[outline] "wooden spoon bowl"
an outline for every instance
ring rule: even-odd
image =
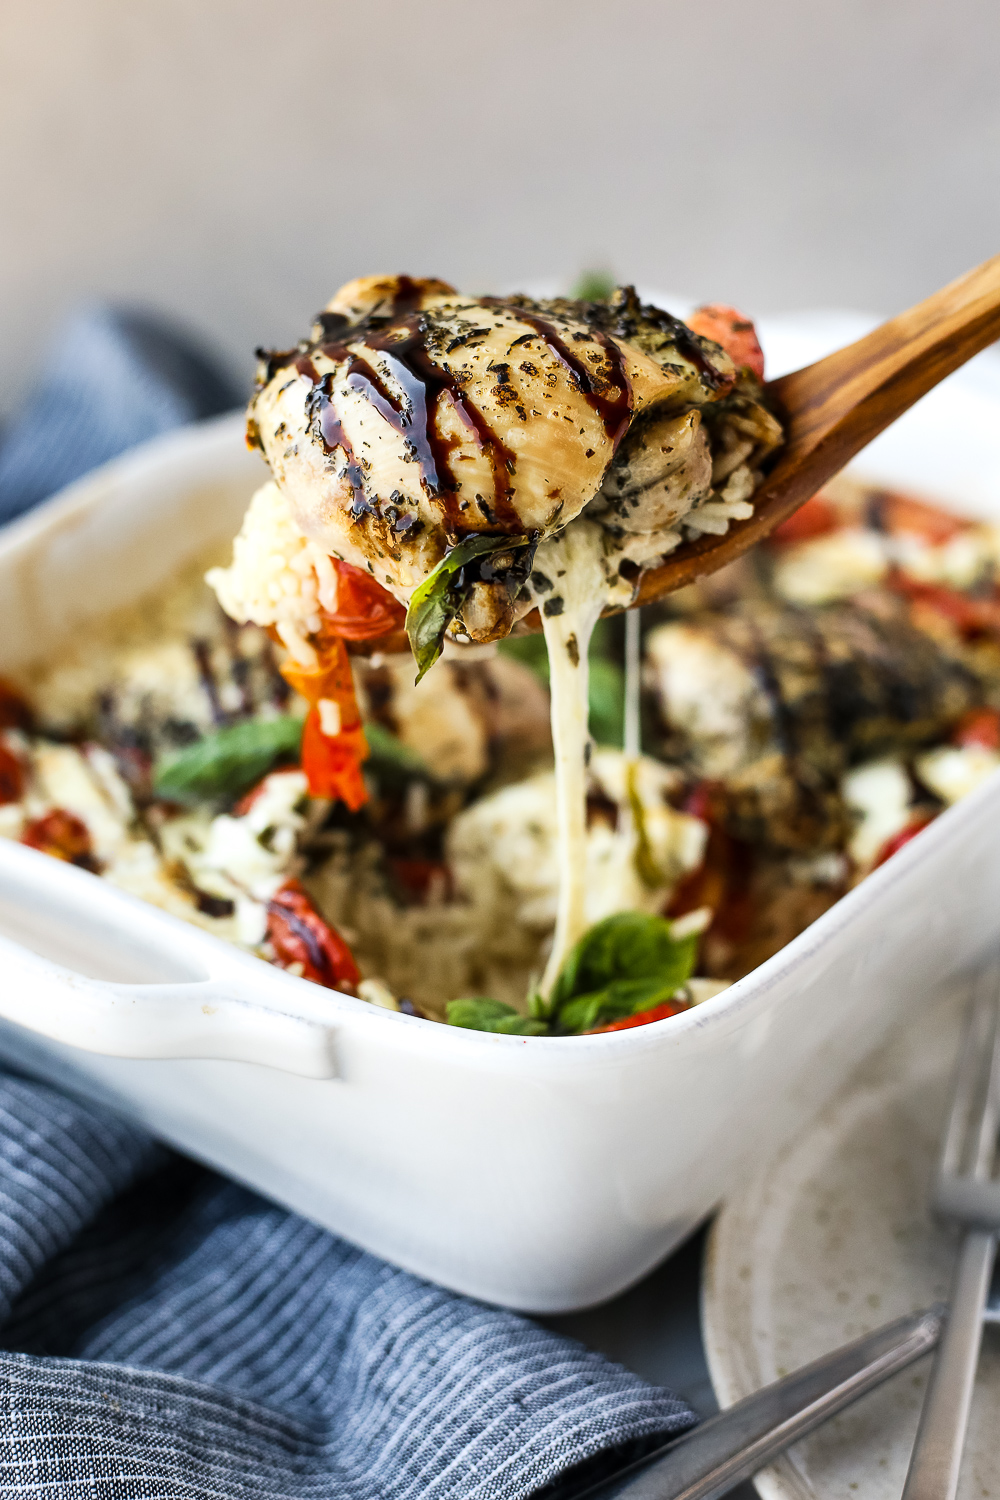
[[[754,496],[754,516],[732,525],[723,536],[704,536],[680,546],[662,564],[643,573],[634,606],[648,603],[719,569],[765,538],[847,464],[868,443],[949,374],[1000,337],[1000,256],[996,256],[858,341],[813,364],[769,383],[766,389],[785,427],[786,441]]]
[[[663,563],[644,572],[632,608],[647,604],[721,568],[764,539],[849,462],[868,443],[949,374],[1000,337],[1000,256],[996,256],[854,343],[813,364],[769,383],[765,389],[785,428],[786,441],[753,497],[755,514],[745,521],[732,523],[725,535],[704,535],[677,548]],[[541,629],[538,611],[532,610],[517,629]]]
[[[765,389],[785,428],[786,440],[754,496],[754,515],[745,521],[732,523],[725,535],[704,535],[677,548],[661,565],[643,572],[633,608],[646,604],[723,567],[761,541],[811,497],[873,439],[944,378],[1000,337],[1000,254],[852,344],[815,363],[769,383]],[[405,636],[351,646],[366,653],[404,648]],[[542,629],[537,608],[515,626],[517,633]]]

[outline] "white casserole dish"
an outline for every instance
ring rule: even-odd
[[[392,1261],[464,1292],[533,1312],[570,1310],[608,1298],[645,1273],[722,1200],[756,1160],[801,1127],[906,1010],[914,1011],[994,944],[1000,903],[1000,776],[948,812],[777,956],[714,1000],[671,1020],[604,1036],[558,1039],[483,1035],[389,1013],[298,980],[78,870],[19,845],[0,840],[0,1055],[27,1070],[114,1103],[165,1139]],[[7,529],[0,539],[0,673],[53,652],[82,622],[144,594],[213,540],[229,539],[263,470],[242,446],[241,418],[227,417],[159,439],[103,469]],[[864,471],[984,514],[1000,514],[1000,380],[982,359],[932,395],[865,456]],[[773,330],[772,369],[803,362],[855,335],[852,323],[828,318]]]

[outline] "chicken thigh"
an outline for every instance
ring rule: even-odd
[[[309,340],[288,351],[263,355],[257,392],[251,405],[248,438],[262,449],[298,526],[323,551],[364,569],[404,603],[454,546],[472,538],[496,538],[495,548],[483,551],[465,633],[486,640],[508,631],[513,619],[512,601],[526,580],[535,543],[563,529],[589,505],[625,557],[638,533],[646,539],[640,564],[665,534],[661,553],[680,539],[668,529],[711,495],[713,453],[700,408],[726,401],[737,384],[737,370],[722,348],[624,290],[608,303],[462,297],[440,281],[374,276],[346,284],[320,315]]]

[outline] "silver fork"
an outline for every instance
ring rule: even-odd
[[[955,1500],[981,1342],[983,1315],[1000,1231],[1000,1183],[993,1175],[1000,1121],[1000,969],[994,964],[979,977],[968,1016],[932,1198],[934,1211],[967,1227],[953,1275],[948,1317],[935,1359],[901,1500]]]
[[[984,1321],[1000,1324],[1000,1266],[993,1270],[1000,1219],[1000,1183],[991,1176],[1000,1121],[1000,968],[997,964],[978,979],[968,1017],[931,1203],[937,1212],[968,1226],[954,1274],[951,1310],[938,1306],[874,1331],[743,1399],[625,1470],[578,1493],[574,1500],[720,1500],[737,1482],[750,1477],[790,1445],[938,1345],[938,1352],[911,1460],[904,1500],[954,1500]]]

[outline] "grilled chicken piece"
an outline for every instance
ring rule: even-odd
[[[619,287],[607,302],[588,303],[559,298],[530,305],[528,299],[512,298],[512,304],[538,307],[545,314],[577,319],[644,352],[666,371],[684,374],[684,383],[675,401],[658,405],[654,412],[633,422],[589,512],[620,538],[625,554],[640,563],[663,552],[661,533],[683,521],[690,530],[724,533],[730,521],[752,513],[731,508],[745,504],[760,480],[760,465],[783,441],[782,427],[762,403],[763,358],[752,325],[731,310],[738,332],[720,321],[725,345],[712,343],[711,320],[694,329],[660,308],[641,302],[633,286]],[[714,354],[720,346],[742,366],[731,374],[721,369]],[[752,343],[754,354],[748,365],[742,362]]]
[[[38,668],[28,688],[40,730],[58,739],[95,739],[113,751],[119,767],[132,783],[142,782],[153,759],[188,745],[205,734],[241,720],[284,712],[291,693],[278,671],[274,648],[264,631],[251,624],[238,626],[216,605],[197,568],[190,571],[163,597],[147,600],[66,645],[52,668]]]
[[[303,533],[331,554],[361,566],[404,602],[455,543],[476,533],[539,539],[565,527],[612,478],[602,506],[611,532],[660,533],[710,495],[713,461],[700,410],[732,394],[737,372],[723,349],[626,291],[607,304],[462,297],[439,281],[365,277],[342,288],[320,316],[310,340],[287,352],[264,355],[247,438],[261,447]],[[512,596],[521,586],[524,574],[496,559],[480,573],[488,587],[474,590],[475,618],[464,621],[468,635],[486,641],[510,629]]]
[[[633,286],[618,287],[607,301],[588,302],[567,298],[536,300],[517,295],[507,298],[509,307],[567,325],[579,324],[642,352],[675,380],[674,410],[688,404],[699,406],[723,398],[734,386],[735,366],[720,344],[693,332],[685,323],[662,309],[641,302]]]
[[[591,514],[632,534],[667,530],[676,524],[711,488],[712,460],[700,411],[696,407],[679,414],[664,413],[658,408],[634,421],[592,507]]]
[[[838,847],[848,832],[847,812],[838,787],[849,765],[877,755],[916,748],[941,738],[961,714],[982,701],[982,687],[974,673],[904,618],[859,604],[810,611],[747,599],[737,612],[707,614],[657,627],[647,639],[648,669],[667,731],[670,752],[683,755],[703,776],[726,783],[734,834],[772,848],[810,850]]]

